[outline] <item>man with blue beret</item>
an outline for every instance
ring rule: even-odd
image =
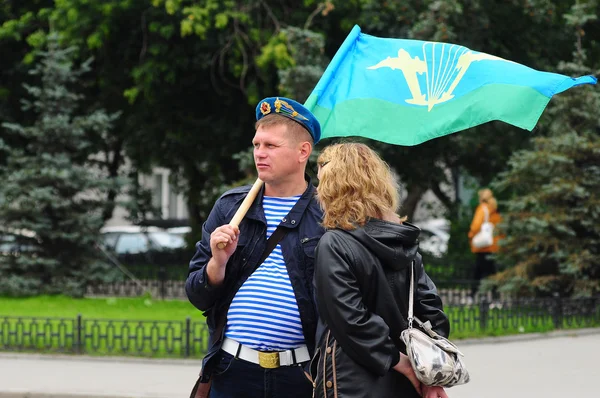
[[[238,227],[228,224],[250,190],[250,186],[239,187],[224,193],[217,201],[203,226],[202,240],[196,244],[196,252],[190,263],[186,292],[191,303],[205,313],[210,334],[209,345],[195,396],[199,397],[210,386],[210,398],[272,397],[305,398],[312,397],[312,384],[305,373],[314,350],[317,319],[312,286],[315,248],[324,231],[321,225],[322,211],[316,200],[314,187],[305,171],[308,159],[321,134],[320,124],[311,112],[301,104],[289,98],[269,97],[259,102],[256,108],[255,134],[252,142],[257,173],[264,185]],[[218,244],[226,244],[222,250]]]

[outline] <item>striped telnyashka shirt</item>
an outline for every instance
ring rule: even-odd
[[[304,339],[298,307],[279,243],[269,256],[245,282],[235,296],[228,311],[225,336],[252,348],[263,351],[280,351],[298,347],[304,344]],[[265,196],[263,200],[263,206],[267,222],[267,239],[273,233],[281,221],[289,212],[300,197],[279,198]]]

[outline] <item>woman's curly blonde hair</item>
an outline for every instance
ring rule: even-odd
[[[384,219],[398,210],[399,204],[399,188],[388,164],[381,159],[378,154],[366,145],[358,143],[342,143],[326,147],[321,153],[317,161],[320,169],[317,194],[324,211],[323,224],[324,228],[339,228],[347,230],[352,230],[364,225],[370,218]]]

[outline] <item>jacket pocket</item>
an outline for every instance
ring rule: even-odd
[[[217,355],[219,355],[218,360],[212,374],[215,376],[220,376],[229,371],[236,361],[236,360],[232,355],[222,351]]]
[[[315,259],[315,252],[317,244],[321,236],[317,236],[315,237],[305,237],[300,239],[301,249],[296,252],[300,254],[301,261],[299,263],[300,268],[304,274],[304,279],[309,295],[313,296],[312,283],[314,275]]]
[[[314,260],[315,254],[315,250],[318,242],[320,238],[320,236],[315,236],[317,237],[305,237],[300,240],[303,251],[305,255],[309,258]]]

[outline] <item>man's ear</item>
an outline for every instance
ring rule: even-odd
[[[312,152],[312,146],[309,141],[305,141],[300,143],[300,147],[299,148],[300,153],[299,161],[302,163],[307,161],[309,157]]]

